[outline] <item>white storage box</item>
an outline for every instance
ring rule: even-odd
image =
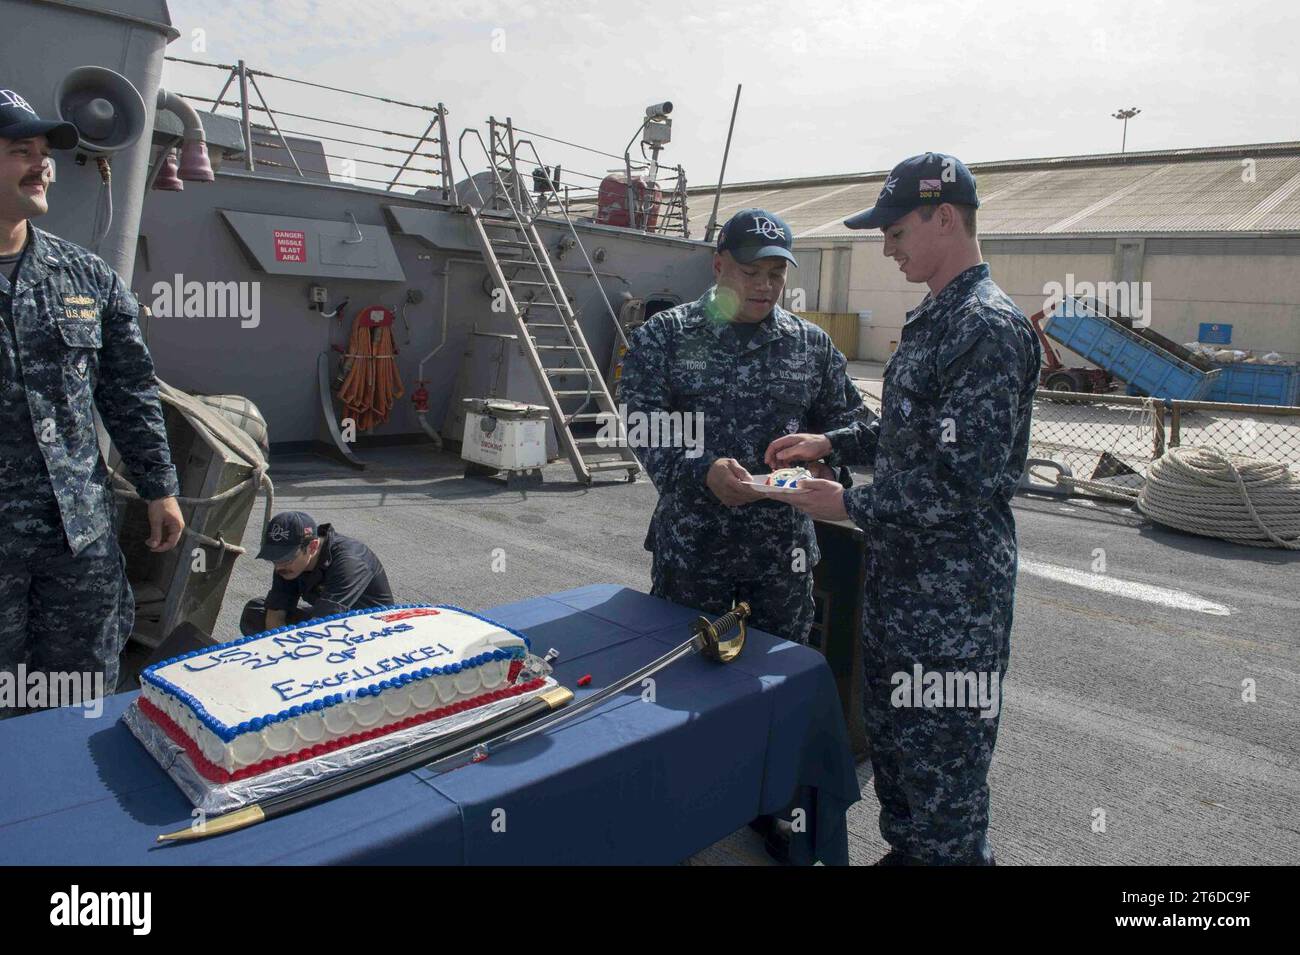
[[[461,455],[464,460],[502,470],[514,471],[540,468],[546,464],[546,434],[549,423],[549,411],[543,406],[525,404],[504,399],[470,399],[464,399],[466,411]]]

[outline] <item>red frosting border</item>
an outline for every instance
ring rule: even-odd
[[[354,744],[521,694],[544,686],[545,678],[537,678],[527,682],[454,703],[448,706],[416,714],[395,722],[301,749],[295,753],[275,757],[231,772],[209,760],[201,751],[197,743],[171,718],[142,694],[137,701],[140,711],[159,726],[173,742],[182,747],[197,770],[208,780],[220,784],[236,781],[274,769],[328,753]],[[516,675],[512,666],[511,678]]]

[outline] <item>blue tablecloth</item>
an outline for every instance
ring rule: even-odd
[[[471,766],[437,776],[420,770],[240,832],[187,844],[154,847],[155,835],[187,826],[192,806],[118,718],[135,693],[109,697],[102,718],[88,720],[80,709],[53,710],[0,722],[0,864],[642,864],[677,863],[763,814],[779,812],[803,786],[811,799],[808,821],[818,857],[829,863],[847,863],[846,808],[861,796],[831,671],[816,652],[752,630],[743,654],[726,666],[693,655],[658,674],[653,704],[631,691],[566,724]],[[484,615],[529,634],[535,651],[560,650],[555,677],[582,697],[651,661],[685,639],[696,613],[627,588],[597,585],[493,608]],[[586,689],[575,685],[584,673],[593,677]]]

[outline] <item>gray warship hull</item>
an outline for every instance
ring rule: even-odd
[[[222,170],[210,186],[147,196],[142,218],[134,287],[155,314],[142,322],[160,377],[187,391],[233,393],[248,396],[265,416],[274,447],[303,449],[312,444],[328,446],[317,383],[317,357],[345,344],[355,309],[382,304],[400,314],[409,291],[418,291],[421,303],[408,306],[395,326],[399,370],[409,395],[414,389],[421,357],[434,352],[423,373],[430,399],[428,418],[440,427],[458,396],[457,380],[476,331],[488,335],[514,335],[511,316],[493,310],[488,275],[465,214],[448,204],[335,184],[264,177]],[[597,269],[605,294],[617,303],[624,295],[673,303],[699,296],[711,283],[711,252],[703,242],[580,222],[574,225],[588,251],[602,253]],[[258,243],[277,230],[304,231],[309,247],[351,231],[351,213],[370,242],[380,246],[389,275],[381,279],[360,277],[379,267],[338,262],[276,263],[273,246]],[[158,300],[175,301],[178,286],[230,282],[258,284],[259,315],[220,314],[186,318],[158,316]],[[596,283],[576,253],[557,259],[557,272],[572,296],[594,355],[609,361],[616,334]],[[425,437],[409,399],[396,405],[389,421],[374,430],[373,438]],[[308,285],[324,285],[333,303],[349,297],[352,307],[340,322],[308,308]],[[510,379],[508,393],[462,395],[541,402],[536,382],[522,373]],[[544,241],[554,249],[569,232],[563,221],[541,219],[537,224]],[[464,385],[472,392],[507,386],[482,380]],[[443,433],[444,440],[459,442],[460,433]]]

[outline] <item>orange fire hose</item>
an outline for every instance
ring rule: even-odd
[[[386,422],[396,399],[403,396],[404,390],[396,362],[396,351],[391,332],[391,326],[374,327],[366,321],[367,311],[363,310],[355,318],[344,359],[349,362],[344,382],[336,394],[344,405],[344,415],[353,419],[359,431],[368,431]]]

